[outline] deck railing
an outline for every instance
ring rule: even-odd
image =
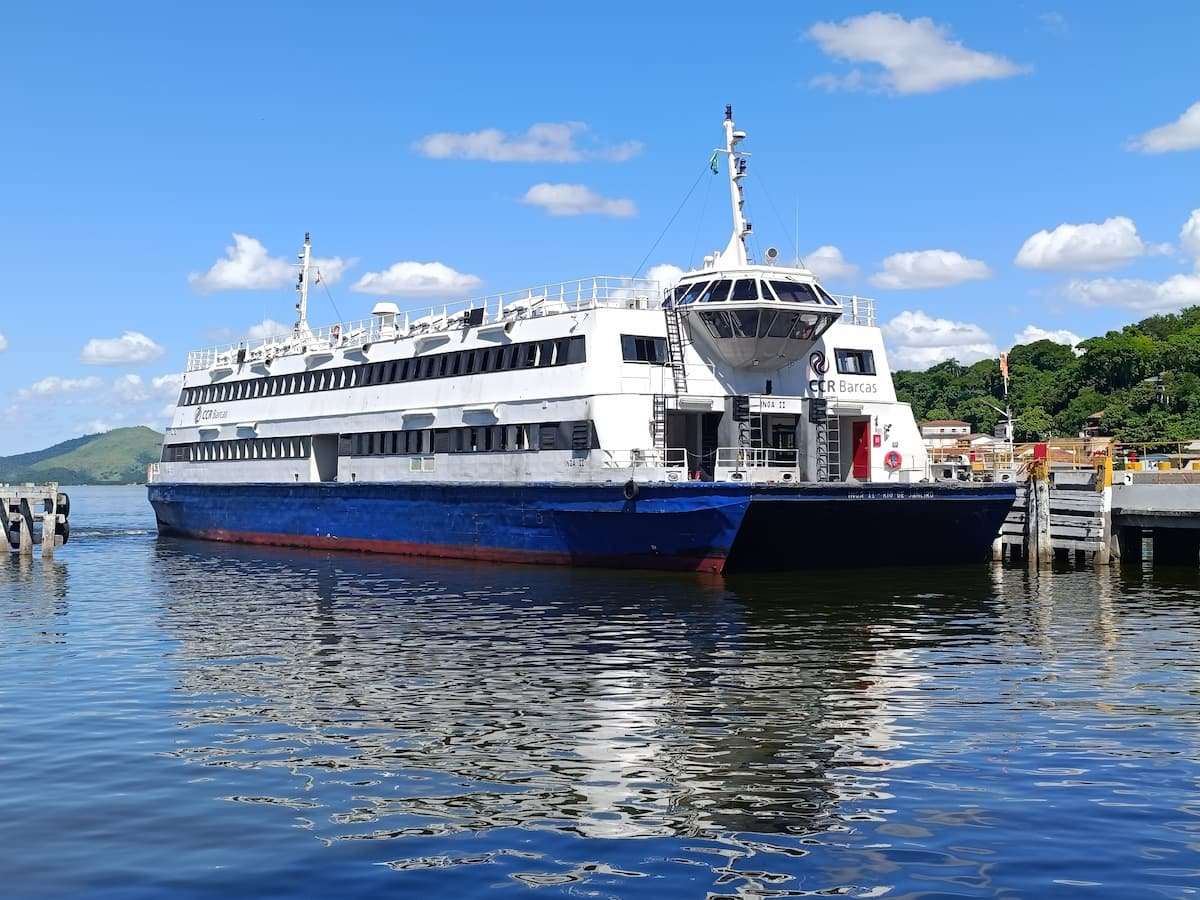
[[[616,276],[595,276],[485,296],[477,298],[303,330],[189,352],[186,371],[196,371],[243,363],[267,362],[279,356],[357,348],[378,341],[460,329],[472,325],[486,325],[600,307],[652,309],[661,307],[662,290],[656,280]]]
[[[450,331],[474,325],[496,325],[524,318],[567,313],[597,307],[661,309],[663,291],[656,280],[618,276],[597,276],[484,296],[473,299],[305,329],[189,352],[186,371],[198,371],[250,363],[268,363],[277,357],[366,347],[377,341]],[[855,296],[834,295],[843,306],[843,321],[860,325],[875,325],[874,299]]]

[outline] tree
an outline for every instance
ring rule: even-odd
[[[1054,426],[1053,418],[1040,406],[1034,406],[1020,413],[1014,424],[1014,438],[1019,441],[1045,441],[1053,434]]]

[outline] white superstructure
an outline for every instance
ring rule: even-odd
[[[579,482],[646,481],[845,482],[908,483],[929,478],[926,450],[908,404],[897,402],[872,300],[828,295],[808,270],[748,258],[741,195],[747,160],[737,149],[744,138],[727,109],[725,147],[734,227],[728,246],[672,286],[624,277],[594,277],[403,313],[394,303],[378,303],[368,318],[313,329],[306,320],[310,241],[306,237],[300,265],[298,321],[289,335],[190,353],[180,399],[152,480],[179,483],[372,482]]]

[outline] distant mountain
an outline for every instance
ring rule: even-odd
[[[0,458],[0,482],[12,483],[57,481],[62,484],[131,484],[145,482],[146,465],[159,459],[163,435],[145,426],[118,429],[72,439],[42,450]]]

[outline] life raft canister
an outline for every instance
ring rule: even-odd
[[[893,470],[898,469],[902,463],[902,456],[897,450],[891,450],[884,456],[884,464],[886,468]]]

